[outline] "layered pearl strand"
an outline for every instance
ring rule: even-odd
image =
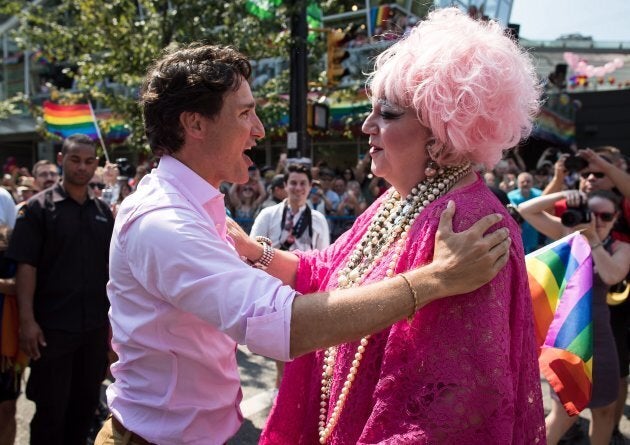
[[[437,175],[425,179],[412,189],[404,201],[398,192],[392,191],[373,219],[368,229],[350,256],[347,265],[338,272],[338,288],[341,289],[359,286],[368,275],[382,259],[394,242],[394,250],[386,272],[386,278],[393,278],[398,260],[407,240],[408,233],[416,219],[426,206],[444,194],[471,170],[469,164],[437,170]],[[327,417],[332,382],[337,354],[337,347],[330,347],[325,351],[321,385],[319,425],[319,444],[325,444],[336,426],[356,376],[370,336],[368,335],[361,339],[348,374],[329,419]]]

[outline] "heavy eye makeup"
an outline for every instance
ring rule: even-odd
[[[375,108],[379,115],[383,118],[388,120],[400,118],[404,114],[404,110],[400,107],[393,104],[385,99],[379,99],[376,104]]]

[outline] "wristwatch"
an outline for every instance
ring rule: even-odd
[[[253,267],[263,270],[267,269],[271,262],[275,254],[275,250],[272,246],[272,241],[268,237],[260,236],[256,236],[255,240],[263,246],[263,253],[261,257],[257,261],[253,263]]]

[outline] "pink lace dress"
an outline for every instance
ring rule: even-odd
[[[327,443],[343,445],[360,444],[545,444],[545,432],[539,373],[533,328],[531,298],[529,293],[522,246],[517,226],[479,177],[475,183],[450,193],[428,206],[416,221],[411,231],[405,254],[398,263],[397,273],[431,261],[439,217],[449,200],[455,200],[457,208],[453,224],[455,231],[463,231],[488,213],[501,212],[506,216],[498,225],[510,228],[512,242],[509,262],[494,280],[473,293],[439,300],[428,305],[416,314],[410,325],[405,319],[371,337],[339,421]],[[287,364],[278,396],[260,440],[260,444],[317,444],[323,350],[298,358]],[[313,253],[302,253],[298,270],[297,288],[302,294],[336,287],[337,270],[346,264],[346,257],[360,239],[381,202],[382,197],[356,220],[356,224],[327,250]],[[358,342],[339,346],[329,400],[336,401],[348,373]],[[385,273],[391,251],[370,274],[367,282],[381,279]]]

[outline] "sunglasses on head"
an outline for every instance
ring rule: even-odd
[[[594,172],[586,171],[588,172],[584,172],[580,173],[581,177],[585,179],[586,179],[592,174],[595,178],[600,179],[605,177],[605,174],[601,172]]]
[[[99,188],[97,189],[102,190],[105,188],[105,184],[103,183],[90,182],[89,184],[88,184],[90,188],[94,189]]]
[[[598,212],[592,211],[591,213],[602,221],[605,222],[610,222],[614,220],[615,214],[614,213],[606,212]]]

